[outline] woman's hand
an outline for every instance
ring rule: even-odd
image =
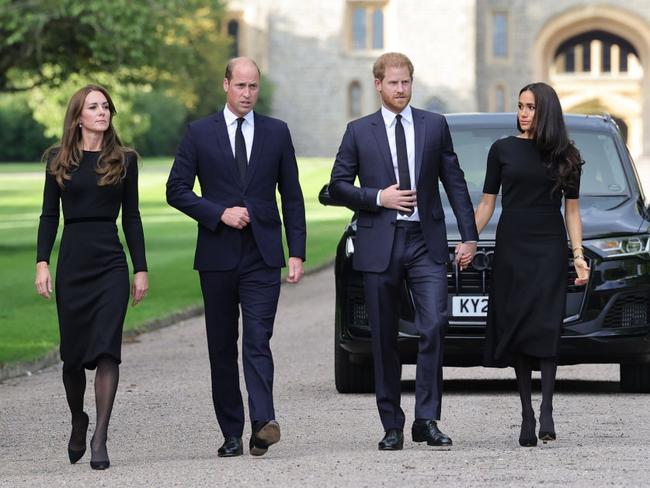
[[[50,294],[52,291],[52,285],[51,276],[48,265],[47,261],[41,261],[36,264],[35,286],[37,293],[45,298],[50,299]]]
[[[142,301],[147,294],[148,290],[148,275],[146,271],[143,271],[135,273],[131,287],[132,305],[135,306],[141,301]]]
[[[574,259],[574,266],[577,274],[577,278],[575,280],[575,285],[580,286],[584,285],[588,282],[590,270],[584,257],[578,257]]]

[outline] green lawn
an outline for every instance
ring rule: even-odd
[[[43,182],[43,166],[39,164],[0,164],[0,364],[35,359],[57,347],[59,337],[54,299],[45,301],[35,293],[33,284],[35,267],[35,245]],[[165,204],[165,184],[171,159],[145,159],[141,166],[140,181],[141,211],[146,238],[150,288],[149,297],[135,308],[129,307],[125,327],[129,330],[135,330],[152,320],[201,303],[201,298],[197,274],[192,269],[197,223]],[[336,244],[351,213],[347,209],[320,206],[317,195],[321,187],[329,178],[332,160],[310,159],[299,160],[301,181],[307,207],[308,240],[306,269],[313,269],[333,260]],[[58,246],[55,245],[51,269],[54,274]]]

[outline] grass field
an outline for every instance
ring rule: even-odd
[[[0,164],[0,364],[35,359],[57,347],[59,336],[54,299],[47,301],[34,292],[35,251],[36,235],[40,211],[44,172],[41,164]],[[165,203],[165,184],[171,159],[146,159],[142,164],[140,174],[140,206],[146,239],[150,289],[147,299],[136,307],[129,307],[125,326],[127,330],[136,330],[146,322],[201,303],[197,274],[192,268],[196,234],[196,223]],[[351,213],[345,209],[321,206],[316,196],[321,187],[329,178],[332,161],[323,159],[301,159],[299,163],[301,183],[306,202],[308,233],[306,270],[321,266],[333,259],[336,244]],[[54,276],[58,239],[52,258],[51,270]]]

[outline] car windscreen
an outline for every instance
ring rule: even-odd
[[[605,195],[610,196],[627,194],[627,185],[621,161],[612,134],[582,130],[570,130],[569,135],[578,148],[585,162],[581,179],[580,195]],[[493,142],[498,139],[519,134],[515,131],[505,128],[482,128],[450,127],[454,147],[465,175],[468,186],[469,192],[482,192],[488,152]]]

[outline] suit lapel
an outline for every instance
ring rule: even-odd
[[[415,151],[415,182],[417,187],[422,164],[423,154],[423,149],[425,145],[426,135],[426,126],[424,114],[421,114],[419,110],[412,108],[414,127]]]
[[[226,167],[226,171],[230,172],[231,175],[235,182],[241,186],[241,180],[237,166],[234,157],[223,112],[222,110],[216,114],[214,118],[216,125],[216,133],[218,142],[223,156],[223,160]]]
[[[385,168],[390,176],[390,180],[393,184],[397,183],[389,144],[384,121],[380,109],[374,116],[371,121],[372,131],[377,143],[378,150],[382,154]]]
[[[246,175],[246,179],[244,189],[249,185],[259,162],[261,156],[265,138],[265,131],[264,118],[254,112],[254,133],[251,154],[249,158],[249,163]]]

